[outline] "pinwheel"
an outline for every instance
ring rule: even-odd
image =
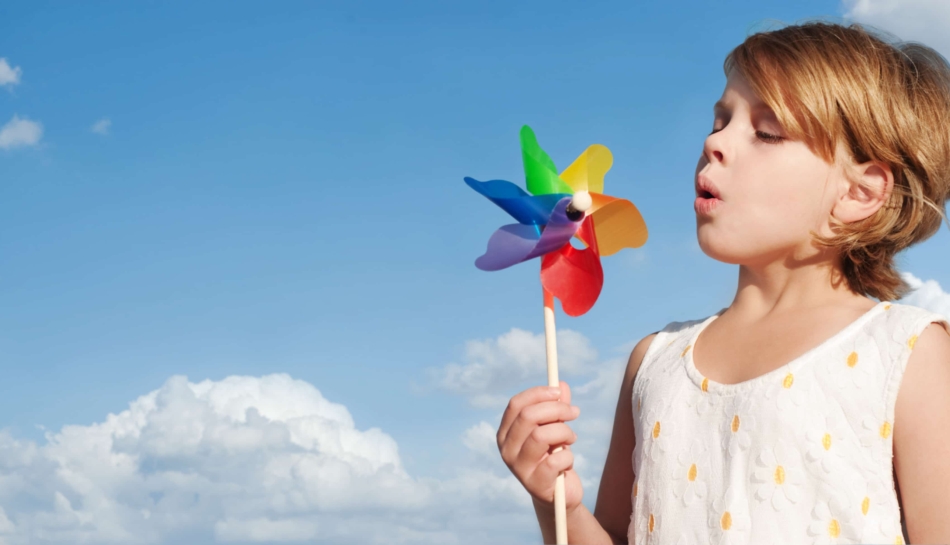
[[[510,214],[518,223],[501,226],[489,239],[487,251],[474,262],[479,269],[490,271],[500,270],[537,257],[541,258],[541,283],[544,296],[545,330],[549,385],[558,387],[553,298],[559,299],[566,314],[578,317],[592,308],[602,289],[604,276],[599,256],[609,256],[625,248],[638,248],[647,241],[647,228],[640,213],[630,201],[603,194],[604,176],[612,165],[612,154],[604,145],[592,144],[559,175],[553,161],[539,145],[531,127],[522,126],[520,136],[527,191],[506,180],[479,181],[469,177],[463,178],[468,185]],[[555,484],[555,511],[557,544],[567,543],[563,477],[561,473]],[[577,248],[570,242],[575,236],[585,247]]]
[[[604,176],[612,165],[612,154],[604,145],[592,144],[566,169],[559,175],[553,162],[540,146],[531,128],[525,125],[521,130],[521,145],[528,193],[509,181],[497,180],[482,182],[466,176],[465,182],[511,215],[518,223],[503,226],[491,236],[486,253],[476,260],[476,267],[489,271],[499,270],[541,256],[541,283],[544,291],[559,299],[566,314],[577,317],[585,313],[595,304],[603,285],[603,272],[599,257],[613,255],[625,247],[638,248],[647,241],[647,228],[638,210],[630,201],[603,194]],[[576,236],[586,248],[576,249],[569,241]]]

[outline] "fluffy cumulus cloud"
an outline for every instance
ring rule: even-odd
[[[109,134],[111,129],[111,120],[108,118],[101,118],[91,125],[90,130],[92,133],[102,135],[104,136]]]
[[[466,397],[472,406],[496,411],[490,422],[482,421],[466,430],[462,438],[465,445],[488,467],[501,474],[507,471],[498,453],[495,436],[505,408],[512,396],[529,387],[546,383],[546,361],[544,335],[515,328],[493,339],[472,340],[466,344],[462,363],[451,363],[439,368],[429,369],[429,376],[437,388]],[[579,438],[572,448],[575,458],[575,468],[588,495],[595,497],[608,446],[621,383],[631,346],[618,349],[618,357],[601,359],[588,338],[576,331],[562,329],[557,332],[559,377],[571,385],[572,403],[582,408],[581,416],[569,424]]]
[[[473,406],[487,408],[505,406],[511,393],[510,389],[528,380],[537,379],[544,380],[546,376],[546,352],[544,334],[514,328],[494,339],[472,340],[466,343],[464,354],[464,363],[451,363],[441,368],[430,369],[429,373],[435,384],[442,389],[467,396]],[[583,374],[592,371],[597,361],[597,353],[592,347],[588,339],[581,334],[567,329],[557,331],[558,364],[559,372],[567,376]]]
[[[20,83],[22,71],[20,67],[11,67],[6,58],[0,58],[0,87],[6,87],[11,88]]]
[[[10,149],[37,145],[42,137],[43,129],[40,123],[14,115],[11,120],[0,128],[0,149]]]
[[[921,307],[940,314],[950,318],[950,293],[943,290],[938,282],[934,280],[928,280],[924,281],[909,273],[903,273],[902,277],[909,285],[913,290],[900,302]]]
[[[279,374],[262,377],[229,377],[223,380],[193,383],[181,376],[171,377],[163,386],[131,402],[128,409],[89,426],[68,426],[47,434],[45,444],[22,440],[0,430],[0,544],[53,543],[346,543],[413,544],[524,543],[538,540],[538,533],[529,495],[503,464],[494,439],[503,409],[495,407],[493,416],[469,426],[456,437],[465,455],[439,478],[411,476],[402,463],[395,439],[378,428],[359,429],[345,406],[327,400],[314,385]],[[601,361],[585,336],[565,329],[559,335],[562,365],[580,380],[573,384],[574,400],[585,412],[571,424],[580,437],[574,446],[575,466],[589,497],[595,497],[606,450],[625,357]],[[465,365],[450,365],[434,373],[441,386],[464,396],[511,397],[513,384],[525,376],[544,378],[543,334],[513,330],[494,339],[473,341],[468,345]]]
[[[950,27],[950,3],[945,0],[843,0],[842,5],[846,18],[859,22],[890,33],[900,40],[921,42],[936,49],[946,57],[950,57],[950,35],[945,30]]]
[[[43,446],[0,433],[0,543],[221,543],[225,542],[412,543],[524,542],[536,538],[529,498],[514,478],[500,470],[484,449],[485,429],[477,428],[467,442],[476,461],[446,479],[414,478],[402,466],[396,441],[378,428],[358,429],[346,407],[329,401],[313,386],[285,375],[238,377],[193,383],[180,376],[172,377],[162,387],[133,401],[127,410],[89,426],[65,426],[56,433],[48,433]]]

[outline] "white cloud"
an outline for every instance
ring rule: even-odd
[[[477,424],[467,429],[464,433],[462,439],[465,446],[473,452],[489,460],[501,459],[497,446],[496,435],[497,431],[494,426],[484,421],[482,421]]]
[[[67,426],[46,434],[46,444],[20,440],[0,430],[0,543],[204,543],[221,542],[419,544],[520,543],[536,541],[538,534],[530,497],[502,461],[494,441],[501,412],[491,419],[479,421],[461,433],[458,440],[469,451],[440,478],[411,476],[404,467],[394,438],[377,428],[359,429],[345,406],[327,400],[314,386],[283,374],[260,377],[238,377],[193,383],[177,375],[156,390],[134,400],[126,410],[88,426]],[[582,407],[582,415],[570,424],[580,437],[571,450],[588,499],[595,498],[609,438],[624,360],[599,361],[586,336],[564,329],[558,333],[562,368],[588,378],[574,386],[574,403]],[[445,388],[466,396],[493,396],[507,402],[512,381],[524,377],[544,378],[543,335],[514,329],[494,339],[473,341],[467,345],[465,365],[439,375]]]
[[[544,333],[533,334],[516,328],[494,339],[471,341],[466,345],[466,364],[448,364],[440,369],[428,370],[441,388],[467,397],[471,406],[496,409],[495,424],[483,421],[467,429],[462,436],[463,443],[473,455],[472,464],[500,475],[510,475],[499,454],[495,436],[504,411],[510,398],[523,388],[546,383]],[[587,496],[594,499],[609,444],[615,411],[628,354],[632,347],[621,350],[626,356],[600,361],[588,338],[577,332],[565,329],[558,331],[559,371],[562,379],[570,379],[573,404],[581,407],[581,415],[568,424],[579,436],[572,448],[575,459],[574,469],[580,477]]]
[[[22,70],[18,67],[11,67],[6,58],[0,58],[0,86],[4,86],[11,88],[20,83]]]
[[[544,333],[535,334],[518,328],[514,328],[495,339],[475,340],[465,343],[465,364],[451,363],[441,368],[428,370],[430,375],[438,386],[446,390],[468,396],[471,404],[478,407],[503,407],[512,393],[510,389],[516,387],[525,380],[536,379],[538,384],[546,383],[546,353]],[[576,375],[591,372],[598,355],[586,337],[579,333],[568,329],[558,329],[557,334],[558,364],[559,375]]]
[[[160,388],[133,401],[125,411],[88,426],[65,426],[55,433],[47,432],[45,445],[17,439],[0,430],[0,541],[14,545],[29,543],[181,543],[242,542],[397,543],[523,543],[536,538],[537,530],[528,494],[500,462],[480,445],[493,433],[489,424],[481,423],[462,441],[487,455],[479,467],[463,465],[447,479],[413,478],[403,467],[396,442],[379,428],[358,429],[346,407],[329,401],[312,385],[283,374],[257,378],[232,376],[220,381],[189,382],[185,377],[172,377]]]
[[[311,540],[319,536],[314,522],[304,519],[292,519],[275,521],[267,518],[259,518],[246,520],[230,519],[215,522],[214,531],[215,538],[219,541],[224,542],[290,542]]]
[[[886,31],[900,40],[920,42],[933,48],[950,58],[950,35],[946,31],[950,26],[950,3],[945,0],[843,0],[842,5],[846,18]]]
[[[90,127],[90,131],[95,134],[103,135],[107,135],[110,133],[111,125],[111,120],[108,118],[103,118],[98,120]]]
[[[467,397],[473,407],[496,409],[495,425],[483,421],[465,431],[463,442],[483,466],[501,472],[506,470],[498,452],[495,435],[504,410],[513,395],[532,385],[546,384],[546,359],[543,333],[535,334],[515,328],[495,339],[469,341],[466,345],[465,364],[451,363],[441,368],[428,370],[438,387]],[[615,410],[630,347],[622,347],[623,357],[600,361],[589,340],[583,334],[562,328],[557,337],[559,377],[571,384],[572,404],[581,407],[581,416],[568,424],[579,436],[573,448],[575,458],[575,467],[587,491],[596,496],[596,489],[590,488],[598,483],[609,444]]]
[[[615,358],[600,363],[594,371],[595,376],[587,382],[573,387],[572,394],[576,396],[589,396],[603,403],[615,404],[619,394],[622,378],[626,369],[627,359]]]
[[[928,280],[924,281],[909,273],[903,273],[902,278],[909,284],[913,291],[903,298],[900,303],[908,304],[918,306],[940,314],[946,317],[950,318],[950,294],[942,289],[938,282],[934,280]]]
[[[42,136],[43,129],[41,124],[25,118],[21,119],[15,114],[12,119],[0,128],[0,149],[11,149],[19,147],[32,146],[38,144]]]

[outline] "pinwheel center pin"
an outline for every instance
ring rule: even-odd
[[[576,222],[583,218],[585,213],[592,205],[592,200],[588,191],[579,191],[574,194],[570,202],[566,208],[566,215],[571,221]]]

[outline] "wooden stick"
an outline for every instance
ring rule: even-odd
[[[549,386],[559,387],[557,361],[556,332],[554,316],[554,300],[553,295],[544,289],[544,317],[548,382]],[[556,541],[557,545],[567,545],[567,532],[564,473],[560,472],[556,478],[555,484],[554,499]],[[563,447],[556,447],[552,453],[560,451]]]

